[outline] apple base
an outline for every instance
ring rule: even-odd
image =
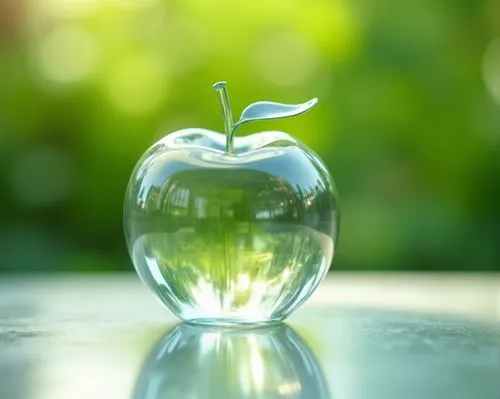
[[[197,318],[195,319],[185,320],[186,323],[193,325],[216,327],[249,328],[247,329],[258,328],[278,324],[283,322],[284,318],[280,318],[268,320],[255,320],[257,321],[232,318]]]

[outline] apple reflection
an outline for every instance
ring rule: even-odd
[[[187,398],[193,399],[258,398],[290,398],[319,399],[330,398],[326,381],[314,356],[297,334],[289,327],[283,324],[275,326],[256,329],[234,329],[194,326],[185,323],[179,325],[163,337],[151,353],[143,366],[135,388],[134,399]]]

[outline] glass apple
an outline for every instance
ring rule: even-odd
[[[258,133],[244,137],[234,137],[235,129],[251,121],[295,116],[308,110],[317,103],[316,99],[295,106],[270,102],[258,102],[246,107],[237,123],[233,122],[225,81],[214,85],[221,104],[225,126],[225,134],[197,128],[181,130],[167,135],[147,150],[134,169],[127,188],[124,209],[125,236],[132,259],[140,278],[168,309],[185,321],[203,324],[258,324],[276,322],[284,319],[310,296],[327,273],[334,254],[338,231],[338,204],[335,186],[323,162],[308,148],[287,134],[275,131]]]

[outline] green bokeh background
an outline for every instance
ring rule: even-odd
[[[324,159],[336,180],[342,204],[342,229],[333,270],[500,270],[500,2],[491,0],[466,1],[462,0],[255,0],[249,1],[193,0],[1,0],[0,13],[0,272],[132,270],[122,234],[122,203],[127,180],[136,161],[149,145],[169,131],[198,126],[221,131],[222,121],[212,82],[226,79],[236,114],[252,101],[267,100],[295,103],[317,96],[321,101],[314,111],[294,119],[249,125],[238,134],[270,129],[284,130],[303,141]]]

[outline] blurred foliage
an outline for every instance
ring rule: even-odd
[[[265,99],[293,103],[318,95],[321,105],[303,117],[245,127],[239,134],[249,134],[254,129],[282,129],[299,138],[323,157],[337,182],[342,204],[342,229],[334,269],[500,270],[500,2],[492,0],[404,0],[272,0],[233,1],[213,0],[2,0],[0,7],[0,248],[2,256],[0,271],[53,270],[131,270],[122,232],[122,204],[125,187],[135,162],[148,146],[169,131],[196,126],[222,130],[222,119],[211,83],[226,79],[236,113],[251,102]]]

